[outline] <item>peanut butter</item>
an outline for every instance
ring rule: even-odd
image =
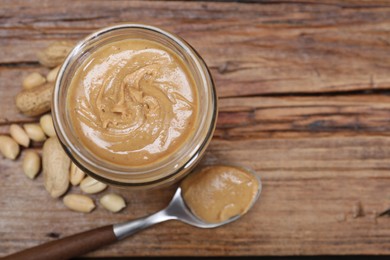
[[[158,43],[147,40],[137,39],[129,39],[108,44],[94,51],[90,55],[76,71],[71,82],[67,103],[71,122],[80,142],[93,154],[110,163],[125,166],[140,167],[153,164],[175,153],[194,132],[194,124],[197,118],[198,102],[197,92],[193,77],[179,56]]]
[[[198,172],[187,177],[181,184],[183,198],[187,205],[194,214],[202,220],[209,223],[217,223],[225,221],[235,216],[245,214],[249,209],[258,195],[260,185],[258,179],[252,174],[238,167],[226,166],[212,166],[204,168]]]

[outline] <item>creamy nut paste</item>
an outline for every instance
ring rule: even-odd
[[[111,43],[94,51],[76,71],[71,83],[67,102],[70,119],[79,140],[94,154],[111,163],[128,166],[143,166],[155,163],[170,155],[174,154],[193,133],[197,114],[198,104],[197,92],[193,78],[188,69],[179,56],[158,43],[140,39],[132,39]]]
[[[254,175],[238,167],[226,166],[211,166],[202,169],[198,172],[187,177],[181,184],[182,191],[182,195],[186,204],[194,214],[202,220],[209,223],[217,223],[225,221],[235,216],[243,214],[247,212],[257,197],[259,190],[259,181]]]

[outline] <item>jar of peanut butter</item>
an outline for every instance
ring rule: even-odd
[[[217,112],[217,99],[213,80],[205,63],[196,51],[187,43],[177,36],[156,27],[138,24],[122,24],[102,29],[90,35],[76,45],[65,61],[59,72],[55,86],[53,98],[53,116],[56,132],[65,150],[77,166],[93,177],[109,184],[139,188],[147,188],[160,187],[177,181],[186,175],[198,163],[210,141],[215,127]]]

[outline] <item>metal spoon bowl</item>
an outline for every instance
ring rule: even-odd
[[[34,260],[67,259],[84,254],[109,244],[125,238],[151,226],[169,220],[178,220],[193,226],[200,228],[215,228],[232,222],[240,218],[243,214],[235,216],[225,221],[217,223],[208,223],[195,216],[187,206],[182,196],[180,187],[179,186],[167,207],[151,215],[145,217],[130,221],[113,225],[106,226],[67,237],[41,245],[5,257],[4,260],[27,259]],[[260,179],[253,170],[243,167],[239,167],[257,178],[258,184],[258,190],[256,196],[253,200],[248,210],[255,204],[260,195],[262,187]]]

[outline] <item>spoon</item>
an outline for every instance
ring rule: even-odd
[[[101,247],[123,239],[137,232],[159,223],[169,220],[178,220],[193,226],[200,228],[215,228],[232,222],[240,218],[244,214],[235,216],[225,221],[217,223],[208,223],[195,216],[190,210],[184,202],[180,186],[176,191],[172,199],[166,208],[151,215],[131,221],[102,227],[66,237],[61,239],[43,244],[5,257],[4,260],[25,260],[23,259],[36,260],[67,259],[85,254]],[[252,171],[248,170],[248,172],[255,175],[259,185],[256,197],[252,201],[250,208],[254,205],[260,194],[261,190],[261,183],[259,178]]]

